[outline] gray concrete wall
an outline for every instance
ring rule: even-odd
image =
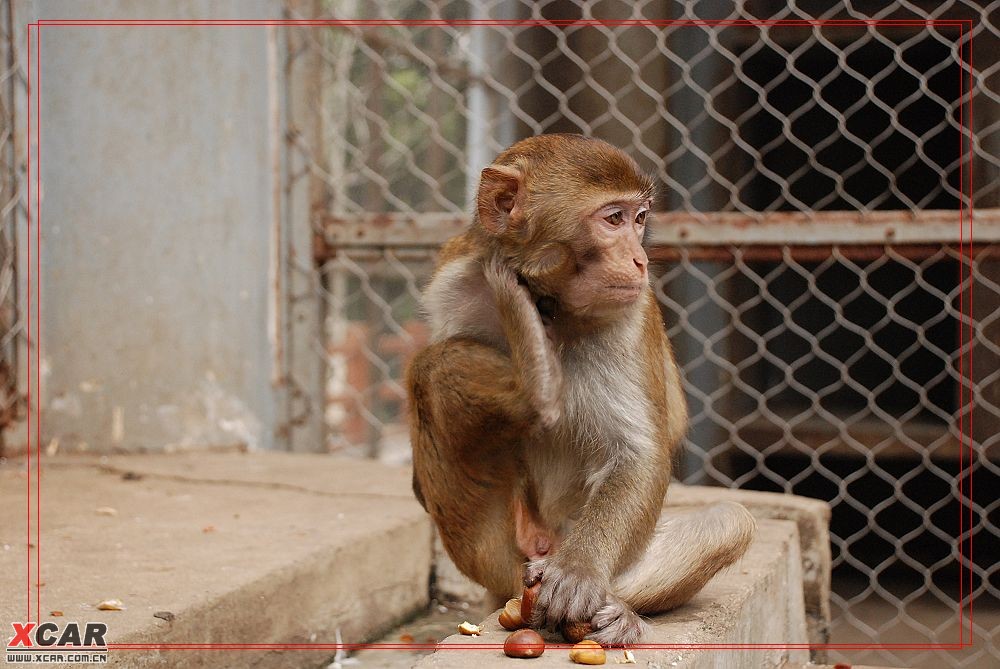
[[[85,445],[90,450],[223,446],[244,443],[252,447],[273,448],[280,392],[273,386],[272,288],[269,277],[275,211],[273,158],[276,148],[269,133],[269,85],[267,29],[262,27],[45,27],[41,34],[41,263],[42,444],[58,438],[63,448]],[[17,23],[43,18],[280,18],[280,0],[165,0],[84,2],[51,0],[18,5]]]

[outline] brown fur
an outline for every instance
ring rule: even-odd
[[[432,324],[432,344],[416,356],[408,371],[415,492],[436,523],[444,544],[459,569],[501,598],[519,593],[520,583],[542,581],[533,624],[553,628],[567,621],[591,621],[596,630],[590,637],[603,643],[635,643],[644,629],[638,615],[672,608],[691,597],[710,577],[743,554],[753,534],[753,521],[742,507],[722,506],[705,519],[661,514],[673,456],[686,431],[687,415],[678,372],[648,280],[642,221],[653,194],[652,182],[626,154],[602,142],[571,135],[547,135],[518,142],[483,171],[472,229],[446,243],[424,301]]]

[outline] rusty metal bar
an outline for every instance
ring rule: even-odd
[[[1000,242],[1000,208],[974,211],[974,218],[955,210],[847,212],[777,212],[756,214],[659,212],[652,225],[650,241],[654,257],[660,258],[676,254],[678,249],[718,249],[725,255],[724,247],[768,247],[779,249],[788,245],[800,256],[827,257],[830,247],[869,247],[868,254],[880,253],[885,246],[910,247],[970,244],[982,245]],[[349,218],[325,216],[316,239],[318,260],[329,257],[335,250],[345,248],[380,248],[435,247],[466,228],[470,221],[469,217],[450,214],[366,214]]]
[[[855,261],[871,261],[885,255],[890,247],[896,255],[915,261],[924,260],[939,252],[943,244],[912,244],[902,245],[894,244],[872,245],[843,243],[837,245],[803,246],[752,245],[723,247],[717,246],[653,246],[648,253],[652,263],[674,262],[686,259],[690,261],[733,262],[737,257],[746,262],[781,262],[787,258],[800,262],[820,262],[830,257],[836,248],[840,256]],[[1000,258],[1000,244],[964,244],[964,252],[975,259]],[[945,244],[959,249],[958,244]]]
[[[268,261],[268,281],[270,289],[268,296],[268,321],[267,332],[271,345],[271,382],[274,387],[280,385],[285,377],[284,360],[284,297],[282,252],[283,242],[282,215],[282,199],[284,175],[282,169],[282,120],[279,95],[278,29],[273,25],[267,27],[267,56],[269,137],[271,166],[272,213],[270,242],[271,246]]]

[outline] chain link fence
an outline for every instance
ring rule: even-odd
[[[25,172],[24,151],[19,142],[16,130],[18,100],[25,99],[26,80],[15,48],[11,0],[0,3],[0,456],[7,450],[5,430],[25,417],[25,397],[18,383],[23,366],[18,362],[23,359],[20,349],[24,346],[22,319],[18,306],[18,232],[25,219],[26,212],[22,188]]]
[[[428,338],[417,304],[439,243],[468,223],[467,206],[481,168],[515,139],[544,132],[579,132],[621,145],[662,183],[652,247],[656,293],[682,368],[693,419],[679,476],[683,481],[803,494],[831,502],[834,578],[832,643],[958,643],[961,600],[975,597],[974,648],[958,651],[850,651],[852,662],[927,667],[988,667],[1000,660],[1000,582],[996,487],[1000,480],[1000,303],[1000,193],[1000,3],[655,2],[639,3],[581,1],[464,3],[405,0],[375,4],[288,0],[288,18],[354,18],[350,24],[287,27],[287,72],[295,83],[296,120],[288,135],[294,164],[289,189],[306,186],[315,256],[296,265],[324,311],[312,351],[323,363],[322,390],[311,404],[323,412],[326,450],[404,462],[409,458],[402,371],[408,356]],[[975,538],[975,559],[959,558],[959,539]],[[970,240],[969,191],[974,188],[977,228]],[[385,26],[386,19],[442,22]],[[637,19],[672,19],[652,26]]]

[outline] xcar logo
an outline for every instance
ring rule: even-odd
[[[6,646],[6,662],[33,663],[64,663],[68,662],[103,663],[107,662],[107,645],[105,639],[107,628],[106,623],[88,622],[84,626],[76,622],[70,622],[61,626],[53,621],[40,624],[33,622],[12,622],[14,635]]]

